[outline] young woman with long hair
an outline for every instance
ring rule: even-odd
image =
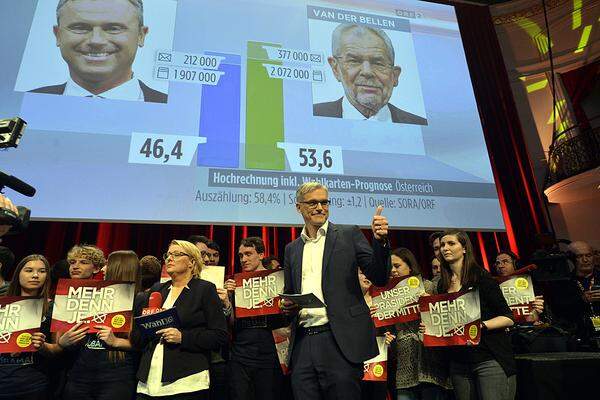
[[[32,334],[31,339],[38,352],[7,354],[0,354],[0,399],[23,400],[46,400],[49,383],[48,372],[46,357],[58,351],[57,346],[46,342],[50,335],[50,310],[48,298],[50,287],[50,266],[45,256],[34,254],[26,257],[20,261],[16,267],[13,278],[9,286],[6,296],[39,297],[43,299],[43,318],[40,331]]]
[[[395,380],[396,386],[397,400],[435,400],[444,398],[444,389],[450,388],[447,364],[439,349],[425,348],[419,339],[419,321],[408,322],[396,324],[397,337],[395,346],[397,366]],[[421,270],[412,252],[406,248],[397,248],[392,251],[391,257],[392,265],[391,276],[401,278],[421,275]],[[421,277],[426,293],[431,294],[435,292],[432,282]]]
[[[137,381],[135,377],[138,359],[137,353],[133,351],[128,334],[114,334],[109,326],[95,325],[96,334],[87,334],[85,339],[78,343],[70,346],[70,352],[74,355],[72,364],[69,370],[64,394],[65,400],[72,400],[86,398],[113,400],[118,399],[126,400],[134,398]],[[141,282],[141,276],[138,257],[133,251],[126,250],[113,252],[109,255],[106,263],[105,280],[129,282],[135,283],[136,292],[140,290]]]
[[[449,348],[450,366],[450,375],[457,400],[470,400],[475,398],[485,400],[513,400],[516,389],[516,367],[510,342],[506,329],[513,325],[512,313],[506,302],[496,281],[489,273],[477,264],[471,242],[465,232],[458,230],[450,230],[444,232],[440,240],[442,257],[441,262],[441,278],[438,288],[438,293],[453,293],[473,288],[479,291],[481,314],[481,340],[479,346],[453,346]]]

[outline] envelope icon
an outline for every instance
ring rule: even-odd
[[[158,61],[165,62],[171,62],[172,60],[172,53],[160,52],[158,54]]]
[[[322,62],[322,58],[320,54],[311,54],[310,57],[310,61],[313,62],[321,63]]]

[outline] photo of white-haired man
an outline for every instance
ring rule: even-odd
[[[427,119],[398,108],[389,102],[394,88],[398,86],[398,80],[402,70],[400,66],[394,65],[395,53],[391,40],[383,30],[376,28],[355,24],[342,23],[335,28],[332,35],[332,55],[328,58],[328,62],[337,81],[342,84],[344,91],[344,96],[334,101],[313,104],[313,115],[349,119],[372,120],[387,122],[423,125],[427,125]]]

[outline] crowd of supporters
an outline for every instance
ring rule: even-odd
[[[289,380],[282,370],[272,331],[289,334],[289,319],[284,314],[245,318],[235,318],[235,281],[228,276],[221,288],[199,278],[205,265],[219,265],[221,250],[218,244],[203,236],[192,236],[184,240],[172,240],[165,249],[163,260],[151,255],[140,257],[131,250],[121,250],[105,255],[99,247],[86,244],[73,245],[64,259],[51,266],[43,254],[31,254],[17,261],[9,248],[0,247],[0,296],[38,296],[44,299],[42,325],[30,338],[37,352],[0,354],[0,399],[179,399],[292,399]],[[418,320],[378,328],[377,334],[384,337],[388,348],[388,382],[362,382],[363,399],[385,399],[391,396],[400,400],[425,399],[514,399],[516,386],[515,352],[529,351],[518,344],[527,332],[554,329],[565,337],[564,350],[595,348],[594,317],[600,315],[600,258],[586,242],[571,242],[561,258],[551,257],[551,252],[534,256],[532,260],[564,262],[575,298],[564,301],[544,301],[556,297],[545,279],[536,279],[535,268],[529,268],[511,251],[502,249],[492,261],[493,267],[489,272],[478,264],[468,234],[458,230],[432,233],[429,241],[432,255],[428,266],[419,265],[414,254],[405,247],[391,251],[391,277],[420,276],[427,296],[477,288],[480,295],[482,336],[479,346],[425,347],[422,342],[424,327]],[[103,324],[93,325],[94,333],[90,333],[90,324],[79,323],[64,332],[50,333],[53,305],[53,293],[60,278],[122,281],[135,283],[134,315],[140,315],[149,304],[151,293],[160,292],[163,310],[176,307],[180,327],[159,330],[155,339],[142,335],[135,324],[129,333],[116,333]],[[531,302],[531,318],[525,323],[516,323],[497,281],[516,274],[532,274],[536,296]],[[247,237],[237,245],[241,273],[281,268],[278,259],[266,256],[264,244],[259,237]],[[372,284],[358,268],[357,280],[372,313],[376,312],[369,290]],[[163,268],[169,276],[161,283]]]

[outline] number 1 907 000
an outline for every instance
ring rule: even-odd
[[[196,81],[202,83],[216,83],[218,79],[218,74],[214,72],[210,71],[199,71],[183,69],[174,69],[175,79],[181,81]]]

